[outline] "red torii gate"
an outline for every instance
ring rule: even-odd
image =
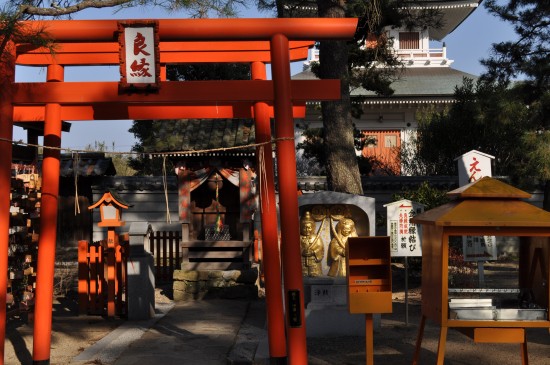
[[[289,325],[289,312],[286,317],[286,330],[289,364],[307,364],[303,287],[299,245],[299,228],[293,116],[303,116],[305,100],[337,100],[340,96],[339,80],[290,80],[290,60],[305,59],[311,40],[351,39],[356,31],[357,19],[250,19],[158,20],[161,79],[159,92],[126,94],[118,92],[118,82],[64,82],[64,65],[117,65],[120,61],[116,36],[118,20],[24,22],[23,28],[43,27],[58,46],[54,55],[43,49],[33,49],[28,45],[10,41],[0,67],[0,153],[4,156],[0,161],[0,207],[4,206],[0,220],[0,252],[8,253],[10,188],[13,121],[44,121],[44,146],[61,147],[61,120],[212,118],[256,118],[256,142],[268,142],[272,138],[268,119],[274,116],[278,164],[283,272],[285,295],[298,295],[298,325]],[[44,152],[41,216],[41,231],[39,243],[33,353],[33,365],[45,365],[50,363],[53,285],[59,179],[59,150],[46,148]],[[266,160],[267,189],[261,191],[262,216],[270,356],[283,359],[287,354],[284,342],[285,330],[281,286],[274,185],[270,142],[260,147]],[[187,62],[249,62],[252,66],[252,81],[215,81],[165,82],[165,64]],[[41,66],[48,66],[46,83],[15,83],[15,64]],[[7,275],[7,257],[0,254],[0,303],[5,303]],[[0,305],[1,365],[4,361],[5,306]],[[272,81],[266,81],[265,65],[269,61],[272,65]]]

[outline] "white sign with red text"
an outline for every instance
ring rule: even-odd
[[[387,231],[390,238],[390,253],[392,257],[411,257],[422,256],[421,237],[421,227],[409,221],[415,216],[424,211],[424,205],[408,200],[401,200],[384,205],[387,209]]]
[[[124,37],[125,37],[126,69],[126,78],[128,84],[156,84],[155,41],[154,27],[126,27]]]

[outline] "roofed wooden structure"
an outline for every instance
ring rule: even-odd
[[[410,222],[422,225],[423,238],[422,259],[424,264],[422,268],[422,316],[413,364],[417,364],[426,318],[431,320],[441,326],[436,364],[443,364],[446,338],[448,328],[456,328],[469,335],[477,342],[497,342],[520,343],[523,364],[527,364],[527,341],[525,335],[525,328],[550,328],[550,321],[547,310],[550,300],[550,289],[547,284],[550,280],[550,212],[540,209],[525,201],[531,195],[493,178],[485,177],[477,181],[454,190],[447,194],[456,200],[413,217]],[[546,308],[546,317],[534,320],[508,319],[503,320],[485,319],[477,319],[465,320],[451,316],[449,306],[449,250],[451,237],[468,236],[502,236],[519,237],[520,243],[519,276],[519,285],[533,293],[533,304],[541,308]]]

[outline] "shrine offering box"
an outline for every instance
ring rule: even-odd
[[[392,307],[391,262],[390,259],[390,237],[386,236],[382,237],[353,237],[348,239],[346,259],[348,283],[348,308],[350,313],[392,313]]]

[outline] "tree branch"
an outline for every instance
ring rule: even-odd
[[[47,8],[29,5],[22,5],[19,10],[21,14],[25,14],[41,16],[59,16],[72,14],[88,8],[100,8],[120,6],[133,2],[133,0],[83,0],[70,6],[64,7],[55,6],[53,2],[51,7]]]

